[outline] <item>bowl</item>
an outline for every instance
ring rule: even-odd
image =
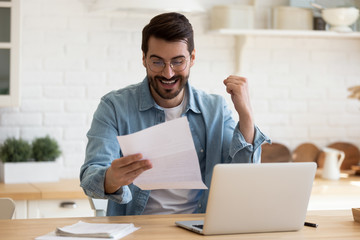
[[[322,10],[322,16],[325,22],[329,24],[330,25],[330,29],[331,31],[344,32],[352,32],[352,30],[349,26],[355,23],[357,19],[359,16],[359,10],[356,8],[351,7],[347,8],[330,8]]]

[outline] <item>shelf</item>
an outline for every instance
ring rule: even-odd
[[[213,34],[230,35],[234,35],[245,36],[243,35],[252,36],[258,36],[291,37],[305,37],[326,38],[360,38],[360,32],[356,32],[342,33],[330,31],[321,31],[299,30],[283,30],[261,29],[238,29],[240,30],[234,29],[221,29],[217,30],[213,30],[209,32]]]

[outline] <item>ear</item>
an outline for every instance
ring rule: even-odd
[[[142,59],[143,63],[143,65],[146,69],[146,57],[144,52],[143,55]]]
[[[190,57],[190,67],[192,67],[195,63],[195,49],[193,49],[193,50]]]

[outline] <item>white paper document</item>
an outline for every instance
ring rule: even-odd
[[[199,164],[188,122],[186,117],[183,117],[153,126],[135,133],[123,136],[118,136],[119,143],[124,156],[140,153],[143,155],[143,159],[147,159],[152,162],[153,168],[144,172],[134,180],[134,184],[143,190],[164,189],[207,189],[206,185],[202,182]]]
[[[135,227],[132,223],[127,224],[105,223],[88,223],[80,221],[75,224],[56,229],[56,231],[47,234],[36,238],[35,240],[58,240],[62,239],[69,240],[89,240],[120,239],[139,229],[139,228]]]

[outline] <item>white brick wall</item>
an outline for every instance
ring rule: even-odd
[[[22,0],[22,23],[21,108],[0,108],[0,144],[8,137],[20,137],[30,141],[37,137],[48,134],[58,140],[63,152],[61,159],[63,177],[78,177],[80,167],[83,162],[86,143],[86,133],[90,125],[92,117],[101,96],[110,91],[141,81],[146,74],[141,61],[141,30],[153,14],[123,12],[117,15],[107,16],[90,12],[79,0]],[[248,37],[242,53],[241,73],[249,78],[253,109],[257,125],[276,142],[282,142],[292,149],[302,142],[311,141],[321,147],[335,141],[349,141],[360,147],[360,102],[347,99],[347,88],[360,83],[360,39],[344,39],[293,37]],[[189,16],[195,30],[196,61],[191,73],[190,83],[211,93],[221,94],[231,103],[222,82],[225,77],[236,72],[236,38],[232,36],[224,36],[207,33],[209,16],[203,15]]]
[[[251,85],[251,92],[256,119],[260,126],[264,127],[273,140],[284,143],[292,149],[302,142],[310,141],[322,147],[335,141],[346,141],[351,142],[358,146],[360,145],[360,136],[358,135],[360,119],[360,102],[348,99],[348,87],[360,84],[360,70],[359,66],[360,46],[360,39],[349,39],[315,38],[299,37],[295,38],[287,37],[249,37],[245,45],[242,58],[247,60],[241,67],[245,75],[250,76],[249,80],[259,82]],[[259,73],[265,73],[267,77],[259,81],[258,77],[250,78]]]

